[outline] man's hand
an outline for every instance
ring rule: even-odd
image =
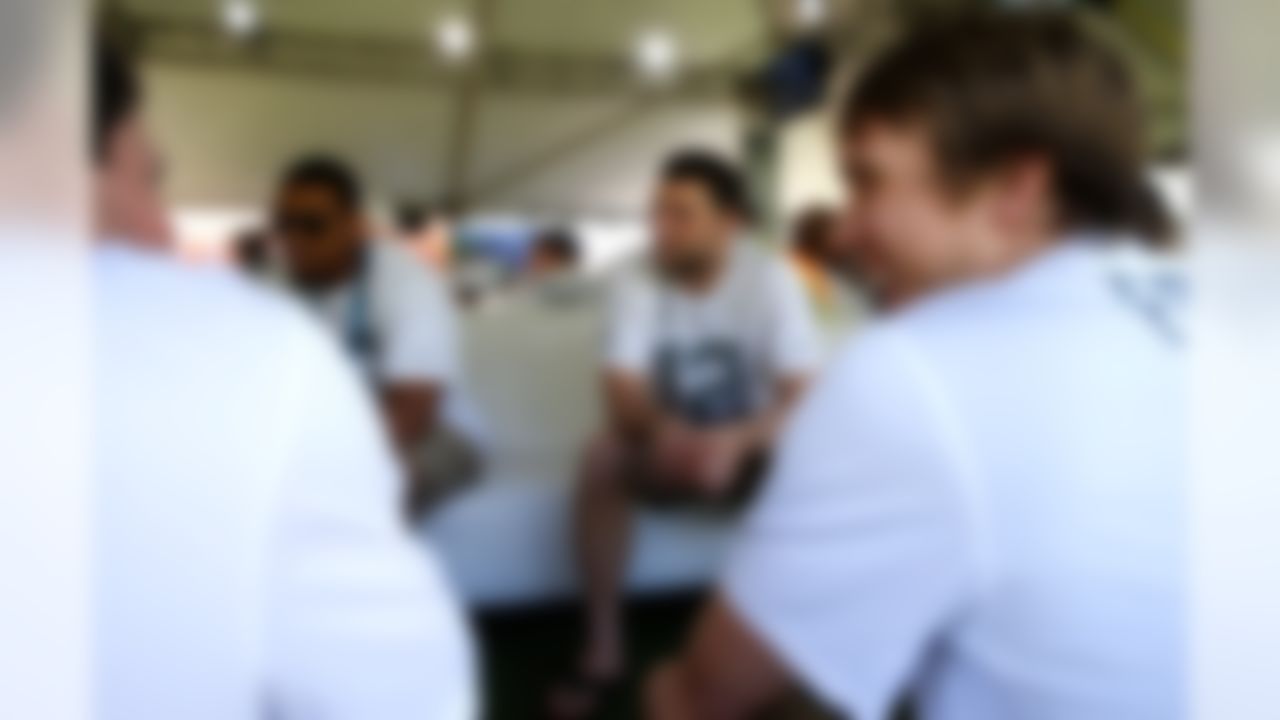
[[[659,426],[653,438],[652,453],[653,464],[660,477],[680,485],[695,484],[700,454],[700,442],[699,433],[689,426],[677,421],[671,420]]]
[[[719,497],[729,492],[752,448],[749,435],[743,427],[732,426],[700,432],[696,437],[695,450],[696,454],[693,481],[702,492],[715,497]]]
[[[655,466],[662,478],[680,486],[714,497],[728,492],[751,448],[749,435],[741,427],[730,427],[702,430],[675,421],[664,424],[655,437],[653,449]]]
[[[435,429],[445,390],[438,384],[428,382],[392,383],[382,389],[382,406],[386,424],[396,448],[407,463],[422,443]]]

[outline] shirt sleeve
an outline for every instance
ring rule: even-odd
[[[608,313],[605,356],[606,370],[646,376],[650,372],[656,351],[657,335],[657,296],[654,288],[637,277],[628,277],[621,280],[613,290]]]
[[[813,308],[794,269],[779,259],[774,262],[770,279],[776,312],[774,330],[771,337],[771,361],[777,375],[783,377],[811,375],[817,372],[823,360],[823,340]]]
[[[455,310],[444,280],[422,267],[406,254],[392,255],[389,270],[390,286],[385,296],[385,329],[381,334],[382,345],[379,355],[379,379],[385,382],[424,382],[451,386],[456,381],[459,368],[458,324]]]
[[[267,716],[277,720],[301,718],[416,720],[427,718],[467,720],[477,717],[472,651],[459,609],[428,546],[410,536],[398,514],[399,479],[391,452],[379,431],[375,415],[355,379],[331,349],[318,341],[307,353],[311,372],[299,385],[295,414],[288,417],[295,441],[280,470],[282,482],[271,520],[265,620]]]
[[[861,720],[883,719],[920,665],[927,646],[964,599],[972,571],[971,532],[957,478],[965,472],[924,368],[903,341],[885,330],[869,331],[833,365],[799,410],[782,443],[774,472],[732,551],[722,589],[732,607],[798,677],[843,712]]]

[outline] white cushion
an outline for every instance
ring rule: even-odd
[[[534,293],[518,294],[466,317],[463,327],[465,381],[461,391],[483,429],[479,441],[486,460],[482,482],[440,509],[424,527],[464,597],[475,606],[512,605],[570,597],[576,586],[569,511],[581,453],[601,422],[599,358],[603,332],[602,301],[586,292],[580,304],[550,303]],[[637,592],[693,587],[709,581],[719,564],[728,530],[725,522],[698,515],[674,513],[642,513],[637,528],[627,586]]]

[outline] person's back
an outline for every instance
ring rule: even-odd
[[[931,661],[921,689],[924,716],[936,720],[956,718],[1175,718],[1181,712],[1183,607],[1186,369],[1177,298],[1168,275],[1125,267],[1117,251],[1067,245],[1010,278],[944,296],[884,326],[930,389],[936,438],[929,448],[949,462],[951,489],[963,499],[965,532],[955,538],[971,568],[966,589]]]
[[[94,260],[95,392],[94,412],[96,681],[98,716],[112,720],[257,718],[269,711],[280,717],[467,717],[470,710],[469,661],[458,615],[424,549],[413,544],[395,522],[395,467],[356,380],[321,333],[284,304],[222,272],[191,271],[128,249],[106,249]]]
[[[847,715],[865,720],[890,717],[904,695],[917,699],[923,720],[1021,720],[1163,719],[1183,717],[1185,481],[1184,290],[1170,259],[1178,242],[1145,175],[1137,98],[1123,62],[1069,14],[1029,12],[964,14],[914,29],[872,62],[847,98],[841,124],[844,171],[856,200],[848,219],[872,258],[889,313],[841,353],[796,415],[778,454],[775,473],[738,539],[719,595],[701,620],[689,650],[651,682],[656,717],[749,717],[798,681]]]
[[[1184,570],[1185,380],[1177,283],[1154,263],[1125,270],[1115,250],[1068,243],[1007,277],[942,295],[872,327],[838,358],[797,417],[779,465],[784,481],[770,485],[729,563],[725,589],[737,612],[825,698],[859,718],[884,718],[904,690],[918,698],[927,720],[1124,718],[1134,720],[1181,717],[1182,698]]]
[[[321,332],[288,304],[228,272],[190,269],[164,257],[168,227],[158,181],[160,160],[141,113],[141,86],[125,58],[100,43],[95,64],[93,137],[97,244],[91,267],[93,312],[91,458],[94,576],[92,582],[94,715],[105,720],[208,720],[475,717],[472,668],[459,614],[425,550],[411,541],[396,512],[397,469],[355,373]]]

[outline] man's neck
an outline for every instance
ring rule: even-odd
[[[878,299],[885,310],[899,309],[911,304],[917,300],[948,288],[1000,277],[1016,270],[1052,248],[1058,240],[1056,234],[1044,233],[1014,238],[998,239],[974,248],[973,252],[957,257],[950,268],[931,278],[918,278],[919,282],[912,284],[900,284],[882,294]]]
[[[964,275],[970,280],[999,277],[1014,271],[1031,261],[1053,247],[1058,240],[1056,233],[1049,231],[1038,231],[996,240],[982,246],[970,259]]]
[[[351,284],[360,276],[364,261],[362,249],[338,271],[327,276],[307,279],[299,278],[295,280],[296,286],[308,295],[322,296]]]
[[[1040,232],[1010,243],[1006,246],[1005,251],[996,259],[996,273],[1001,274],[1007,273],[1025,265],[1054,247],[1061,240],[1056,233],[1048,232]]]
[[[732,259],[733,247],[730,242],[715,259],[694,271],[683,273],[673,278],[672,282],[680,290],[691,295],[702,295],[712,292],[725,274],[728,266]]]

